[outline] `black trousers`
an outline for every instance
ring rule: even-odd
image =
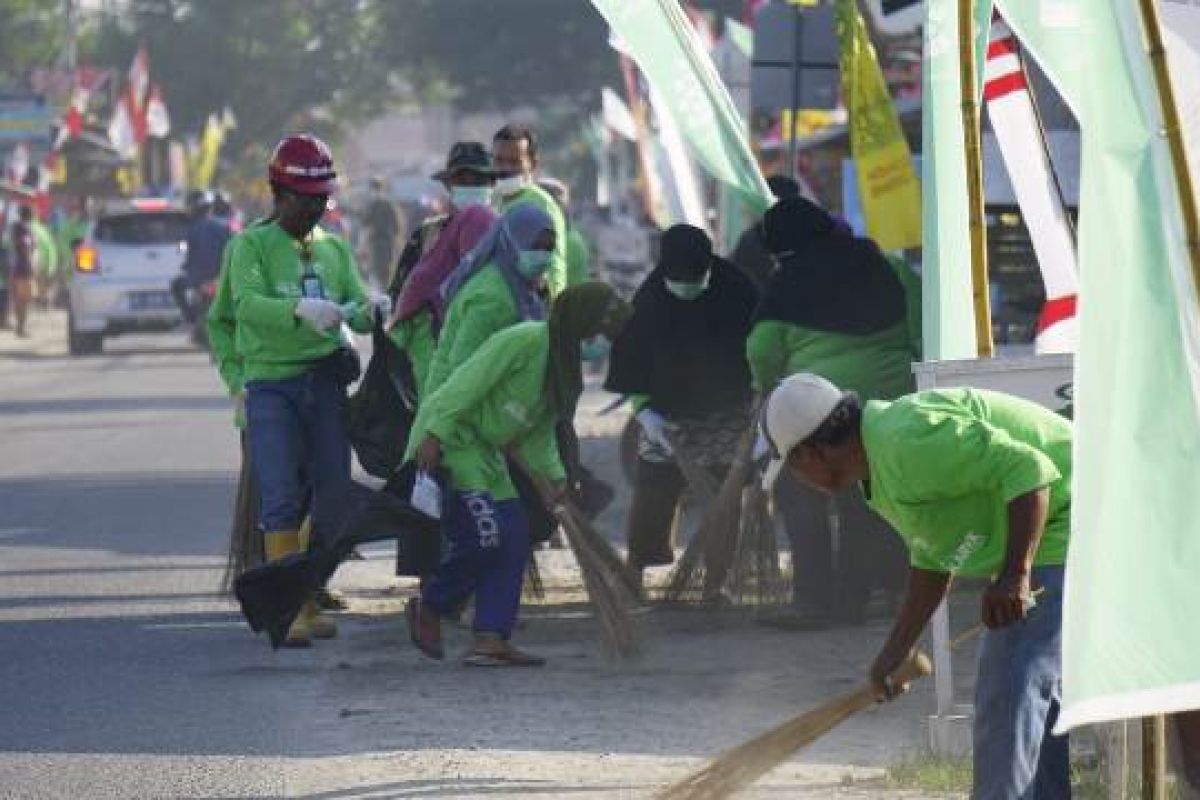
[[[902,590],[907,572],[905,549],[901,540],[888,524],[869,508],[857,485],[832,498],[783,474],[775,490],[776,507],[782,516],[792,549],[793,571],[793,603],[833,616],[862,617],[873,589]],[[835,549],[830,513],[835,510],[839,518],[838,541]]]

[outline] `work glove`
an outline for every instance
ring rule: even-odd
[[[316,329],[323,332],[333,329],[339,326],[343,320],[342,310],[337,304],[322,298],[303,298],[298,301],[294,311],[294,316],[309,323]]]
[[[648,441],[668,454],[673,454],[669,431],[670,425],[662,414],[649,408],[646,408],[636,414],[636,418],[642,429]]]

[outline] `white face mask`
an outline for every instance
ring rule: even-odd
[[[450,187],[450,195],[451,201],[455,208],[464,208],[470,205],[490,205],[492,197],[492,189],[488,186],[475,186],[457,185]]]
[[[523,174],[518,174],[496,179],[495,186],[496,193],[502,197],[510,196],[519,192],[524,188],[529,185],[530,181],[529,177]]]

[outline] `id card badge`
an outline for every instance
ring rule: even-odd
[[[323,283],[320,277],[315,271],[311,262],[304,263],[304,272],[301,279],[301,293],[304,298],[325,299],[325,292]]]

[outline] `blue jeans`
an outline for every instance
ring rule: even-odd
[[[1032,570],[1032,588],[1044,590],[1023,622],[986,632],[982,641],[976,685],[974,736],[974,775],[973,800],[1057,800],[1071,797],[1068,737],[1050,734],[1059,714],[1061,697],[1061,646],[1063,567],[1042,567]]]
[[[350,482],[350,448],[341,416],[346,393],[336,378],[321,370],[310,370],[293,378],[277,381],[252,381],[247,384],[246,411],[251,460],[260,495],[259,525],[265,532],[298,530],[307,512],[313,517],[313,543],[330,544],[338,534],[347,502]]]
[[[529,537],[527,521],[519,499],[496,501],[485,491],[451,491],[444,505],[443,529],[446,551],[438,572],[423,585],[422,601],[440,614],[447,615],[459,610],[473,593],[475,597],[474,630],[478,633],[493,633],[505,639],[510,637],[517,618],[525,569],[529,556]]]

